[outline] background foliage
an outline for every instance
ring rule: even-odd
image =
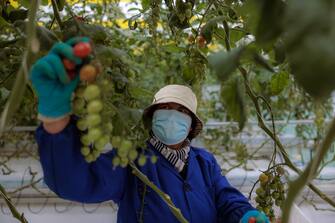
[[[274,140],[274,150],[266,173],[275,174],[276,155],[284,157],[284,164],[296,172],[301,173],[286,156],[286,152],[276,135],[278,131],[272,121],[277,120],[295,120],[305,119],[314,120],[314,125],[310,127],[296,126],[296,132],[300,138],[313,138],[316,147],[320,146],[319,151],[326,151],[327,144],[322,143],[322,138],[332,138],[334,133],[330,132],[326,135],[326,121],[332,118],[332,107],[330,95],[334,87],[335,78],[333,73],[335,65],[334,33],[334,1],[300,0],[281,1],[249,0],[245,1],[233,0],[213,0],[209,1],[189,0],[155,0],[129,1],[130,4],[125,11],[125,2],[103,0],[99,1],[80,1],[44,0],[38,9],[36,20],[32,21],[27,19],[36,1],[14,0],[9,1],[1,0],[0,8],[0,108],[5,111],[5,105],[14,104],[20,107],[9,106],[11,115],[16,110],[14,118],[8,119],[3,111],[2,123],[5,119],[10,126],[21,125],[37,125],[36,110],[37,99],[33,90],[27,80],[18,81],[19,77],[28,75],[27,69],[36,58],[45,55],[55,41],[61,41],[75,35],[86,35],[92,38],[97,56],[104,68],[103,76],[109,80],[112,87],[111,94],[105,100],[114,125],[113,136],[119,136],[141,145],[147,136],[141,121],[141,110],[150,103],[154,92],[164,85],[174,83],[190,85],[195,91],[199,100],[199,113],[204,121],[236,121],[239,127],[234,126],[223,132],[216,129],[206,129],[201,137],[211,151],[224,157],[218,148],[225,144],[225,151],[234,153],[240,165],[245,164],[252,153],[247,151],[243,142],[231,141],[244,127],[246,122],[257,121],[266,134]],[[314,177],[318,166],[316,162],[305,182],[300,182],[303,186]],[[9,98],[16,89],[25,90],[21,97]],[[31,24],[36,24],[36,37],[29,32]],[[324,154],[317,154],[318,158],[322,160]],[[31,51],[31,58],[25,53]],[[299,191],[294,191],[292,198]],[[321,195],[321,191],[313,190]]]

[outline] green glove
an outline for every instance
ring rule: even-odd
[[[270,223],[269,219],[268,218],[264,213],[257,210],[251,210],[245,213],[240,221],[240,223]]]
[[[40,120],[44,121],[60,119],[70,114],[72,110],[71,105],[71,96],[76,87],[79,82],[79,75],[75,75],[75,77],[72,81],[68,76],[64,66],[62,62],[62,58],[66,58],[78,65],[82,63],[81,59],[73,55],[72,46],[79,42],[89,42],[89,38],[85,37],[76,37],[69,40],[65,43],[61,42],[54,45],[49,54],[38,60],[32,67],[30,77],[32,84],[38,95],[38,116]]]

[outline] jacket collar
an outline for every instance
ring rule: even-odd
[[[147,141],[147,146],[155,155],[159,157],[159,160],[156,165],[161,165],[168,169],[170,171],[174,173],[177,177],[183,181],[189,181],[191,178],[193,174],[195,165],[195,158],[196,154],[194,152],[192,148],[192,146],[190,146],[189,156],[188,159],[188,163],[186,179],[183,178],[180,174],[168,160],[158,151],[151,145],[149,141]]]

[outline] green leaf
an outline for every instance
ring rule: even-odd
[[[6,103],[4,108],[1,114],[0,125],[0,135],[1,135],[12,116],[15,112],[16,110],[19,106],[22,98],[23,98],[26,87],[26,82],[25,75],[23,71],[23,68],[21,67],[17,74],[16,79],[9,98]]]
[[[260,43],[266,43],[273,40],[279,36],[282,33],[283,29],[282,19],[283,17],[285,6],[284,2],[281,0],[270,0],[272,1],[265,0],[261,0],[262,8],[260,20],[257,28],[256,35],[256,41]]]
[[[269,71],[271,72],[275,72],[274,71],[272,67],[264,57],[257,53],[254,53],[253,56],[254,61],[259,65],[263,67]]]
[[[61,11],[64,9],[65,4],[65,0],[57,0],[57,2],[58,10]]]
[[[289,76],[288,72],[284,71],[281,72],[276,74],[275,74],[272,76],[270,84],[271,92],[272,95],[277,95],[279,94],[288,86],[289,82]]]
[[[11,24],[7,22],[4,18],[0,16],[0,26],[1,28],[5,26],[9,26],[7,25]]]
[[[245,51],[245,47],[238,47],[240,48],[235,48],[231,51],[229,52],[223,51],[210,55],[208,59],[210,65],[214,70],[216,73],[219,79],[223,81],[227,80],[239,65],[239,63],[244,51]]]
[[[275,43],[274,48],[275,59],[277,63],[277,64],[281,64],[285,61],[286,55],[286,50],[284,44],[281,40],[280,40]]]
[[[128,88],[128,90],[132,97],[137,98],[135,99],[151,98],[152,96],[152,92],[148,90],[141,87],[132,86]]]
[[[51,48],[54,44],[55,43],[59,41],[59,40],[54,32],[42,26],[37,26],[36,29],[38,39],[40,43],[41,49],[42,50],[47,50],[51,49]]]
[[[19,3],[20,1],[20,5],[28,9],[29,8],[30,8],[31,1],[29,0],[20,0]],[[42,0],[41,3],[41,5],[45,5],[44,6],[48,5],[48,0]]]
[[[28,10],[24,9],[18,9],[16,10],[12,10],[9,14],[9,21],[13,23],[14,22],[18,20],[25,20],[28,16]]]
[[[246,36],[246,32],[245,31],[238,28],[231,28],[230,31],[230,42],[232,46],[236,46],[236,42],[237,42],[242,39],[242,38]]]
[[[42,0],[41,3],[41,5],[45,6],[49,4],[49,0]]]
[[[135,11],[141,11],[141,9],[139,8],[134,7],[130,8],[127,10],[128,12]]]
[[[137,14],[139,15],[135,15],[129,18],[128,21],[128,26],[130,30],[134,30],[136,29],[138,25],[136,19],[137,21],[138,17],[139,19],[141,14]]]
[[[219,16],[209,20],[202,28],[201,31],[201,35],[205,38],[207,43],[210,43],[212,39],[212,34],[213,32],[217,27],[218,22],[220,22],[224,20],[226,18],[223,16]]]
[[[0,97],[1,95],[0,100],[5,100],[9,97],[10,93],[11,92],[4,87],[1,87],[0,90]]]
[[[103,64],[107,63],[107,64],[114,59],[120,59],[128,56],[128,54],[124,51],[120,49],[106,46],[102,45],[96,45],[95,47],[96,53],[99,59],[103,61],[102,62]]]
[[[245,124],[247,117],[246,111],[246,107],[243,95],[241,85],[240,87],[239,79],[238,77],[234,77],[221,86],[222,87],[221,92],[221,98],[226,109],[227,109],[227,113],[229,117],[230,118],[237,122],[238,122],[239,128],[241,130],[242,130]]]
[[[90,24],[80,23],[80,25],[84,33],[83,34],[90,37],[94,43],[102,43],[109,37],[109,33],[107,29],[104,27],[103,26]],[[66,30],[65,31],[66,33]]]
[[[150,0],[141,0],[141,4],[144,11],[147,11],[145,10],[149,9],[150,5]]]
[[[245,21],[245,28],[250,32],[253,34],[255,34],[259,21],[261,13],[262,5],[263,0],[262,1],[258,0],[249,0],[244,3],[240,5],[242,6],[236,9],[239,15],[242,17],[243,21]]]
[[[293,49],[307,36],[312,34],[319,33],[323,34],[327,30],[332,29],[332,24],[333,12],[331,9],[333,2],[331,1],[299,0],[293,1],[287,1],[287,8],[284,19],[285,35],[285,44],[288,50]]]
[[[30,1],[28,0],[20,0],[19,4],[20,2],[20,6],[21,5],[26,8],[29,8],[30,6]]]
[[[292,49],[288,56],[292,73],[294,75],[295,79],[304,89],[308,93],[312,96],[317,99],[321,99],[328,98],[335,89],[335,77],[334,73],[335,61],[335,47],[333,43],[335,35],[328,36],[320,33],[321,34],[312,34],[306,37],[299,47],[297,47],[293,52]]]
[[[134,127],[131,125],[136,125],[140,122],[142,117],[142,113],[141,111],[137,109],[133,109],[125,106],[124,105],[120,105],[117,109],[117,113],[115,121],[117,120],[117,124],[114,124],[114,126],[118,128],[119,128],[120,126],[121,133],[124,128],[129,128]],[[120,133],[120,132],[118,133],[119,135]]]
[[[168,44],[163,46],[163,50],[164,50],[171,53],[179,53],[184,51],[184,48],[182,47],[177,46],[175,43],[170,43],[172,44]]]
[[[40,44],[41,50],[48,50],[52,47],[55,42],[59,41],[59,40],[54,32],[42,26],[36,26],[36,31],[37,35],[36,35],[38,40]],[[19,21],[15,21],[14,26],[19,29],[24,33],[26,33],[26,28],[28,24],[28,22],[27,21],[17,20]]]
[[[199,13],[207,7],[207,3],[203,2],[202,2],[198,4],[196,4],[196,9],[195,7],[194,12]]]

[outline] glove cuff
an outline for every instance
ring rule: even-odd
[[[38,119],[44,122],[52,122],[57,121],[71,114],[72,112],[71,106],[71,102],[69,101],[61,103],[54,104],[50,104],[50,102],[46,102],[45,104],[40,101],[38,105]]]
[[[39,113],[37,117],[38,119],[39,120],[45,123],[49,123],[58,121],[64,119],[66,117],[71,115],[73,113],[69,112],[71,113],[68,113],[62,116],[54,118],[55,117],[47,117]]]
[[[256,222],[259,223],[270,223],[268,218],[264,213],[257,210],[251,210],[245,213],[240,221],[240,223],[248,223],[249,219],[252,217],[256,218]]]

